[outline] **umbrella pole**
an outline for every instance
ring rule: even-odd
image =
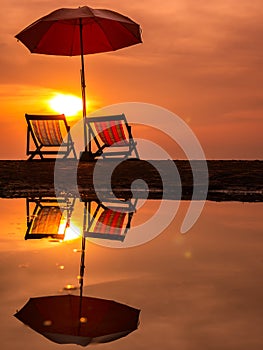
[[[83,32],[82,19],[80,19],[80,38],[81,58],[81,87],[82,95],[83,115],[83,119],[84,139],[84,147],[86,153],[87,151],[87,140],[86,121],[86,87],[85,78],[84,59],[83,40]]]
[[[83,38],[83,30],[82,19],[80,19],[80,24],[79,22],[80,28],[80,39],[81,59],[81,88],[82,96],[83,116],[83,121],[84,141],[84,152],[81,152],[80,159],[81,160],[89,160],[93,159],[92,155],[90,142],[89,142],[87,133],[86,120],[86,87],[85,76],[84,59]],[[89,144],[89,150],[88,147],[88,142]]]
[[[83,121],[84,139],[84,147],[86,153],[87,151],[87,142],[88,144],[87,137],[86,119],[86,99],[85,86],[85,82],[84,71],[82,67],[81,72],[81,84],[82,96],[83,114]]]

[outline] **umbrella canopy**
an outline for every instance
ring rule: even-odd
[[[131,307],[111,300],[102,299],[90,297],[83,297],[72,295],[58,295],[52,296],[30,298],[21,310],[17,312],[14,316],[37,332],[54,342],[62,344],[66,344],[71,343],[85,346],[91,343],[100,343],[109,342],[125,336],[138,328],[140,310]]]
[[[137,44],[142,42],[140,26],[129,18],[111,10],[101,9],[93,9],[87,6],[76,8],[63,8],[56,10],[34,22],[19,33],[15,37],[20,41],[33,53],[52,55],[70,56],[81,55],[81,81],[83,109],[83,120],[86,116],[86,103],[84,61],[83,55],[103,52],[114,51],[126,47]],[[87,137],[84,126],[84,137],[85,149],[87,152]]]
[[[140,26],[129,18],[111,10],[101,9],[93,9],[87,6],[76,8],[63,8],[56,10],[34,22],[15,36],[20,41],[33,53],[52,55],[73,56],[78,55],[112,51],[140,43],[142,43]]]

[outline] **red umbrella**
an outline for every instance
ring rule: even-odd
[[[111,10],[101,9],[93,9],[87,6],[72,9],[68,8],[63,8],[56,10],[34,22],[15,36],[19,40],[33,53],[52,55],[72,56],[81,55],[81,79],[83,110],[83,120],[86,116],[86,104],[84,60],[83,55],[103,52],[114,51],[126,47],[137,44],[142,42],[140,26],[129,18]],[[87,137],[84,126],[84,133],[85,151],[87,151]]]
[[[34,330],[55,343],[66,344],[72,343],[85,346],[91,343],[103,343],[115,340],[125,336],[138,328],[140,310],[131,307],[127,305],[110,300],[88,297],[83,297],[72,295],[58,295],[54,296],[47,296],[34,298],[30,298],[28,302],[14,316]]]

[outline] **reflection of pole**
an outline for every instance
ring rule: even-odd
[[[87,139],[86,120],[86,87],[85,78],[84,59],[83,39],[83,30],[82,19],[80,19],[80,39],[81,59],[81,87],[82,95],[83,115],[83,120],[84,140],[84,144],[85,152],[87,152]]]
[[[79,282],[80,284],[80,297],[82,300],[83,292],[83,283],[84,279],[85,263],[85,247],[86,241],[84,233],[85,232],[87,213],[87,206],[85,201],[84,212],[83,226],[82,239],[81,257],[80,264]],[[80,307],[80,309],[81,312],[81,309]],[[79,305],[81,306],[81,304]]]
[[[80,270],[79,277],[80,291],[80,295],[79,314],[79,331],[81,326],[82,309],[82,305],[83,287],[84,280],[85,262],[85,247],[86,241],[84,233],[85,232],[87,216],[87,204],[85,201],[84,212],[83,226],[82,235],[82,244],[81,251]]]
[[[82,249],[81,254],[80,271],[79,277],[80,289],[80,297],[82,297],[83,293],[83,283],[84,279],[85,261],[85,245],[86,241],[84,236],[83,234],[82,241]]]

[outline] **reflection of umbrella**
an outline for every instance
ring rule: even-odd
[[[80,287],[80,295],[60,295],[31,298],[14,316],[37,332],[56,343],[65,344],[71,343],[85,346],[91,343],[100,343],[109,342],[125,336],[137,329],[139,322],[139,318],[140,310],[134,308],[114,301],[90,297],[83,296],[83,286],[85,266],[85,250],[86,240],[83,232],[82,239],[82,244],[80,264],[80,271],[78,276]]]
[[[142,42],[141,35],[141,31],[139,25],[127,17],[113,11],[101,9],[93,9],[84,5],[83,7],[72,9],[65,8],[59,9],[41,18],[16,35],[16,38],[22,42],[32,53],[36,53],[52,55],[72,56],[81,55],[81,78],[83,109],[83,117],[86,118],[85,74],[84,71],[84,59],[82,55],[103,52],[114,51],[126,47],[137,44]],[[84,133],[85,149],[86,150],[87,137]]]
[[[85,346],[91,343],[102,343],[112,341],[123,337],[137,329],[139,315],[140,311],[127,305],[121,304],[114,301],[89,297],[83,297],[71,295],[59,295],[57,296],[52,296],[32,298],[15,315],[19,320],[47,338],[57,343],[63,344],[72,343]]]

